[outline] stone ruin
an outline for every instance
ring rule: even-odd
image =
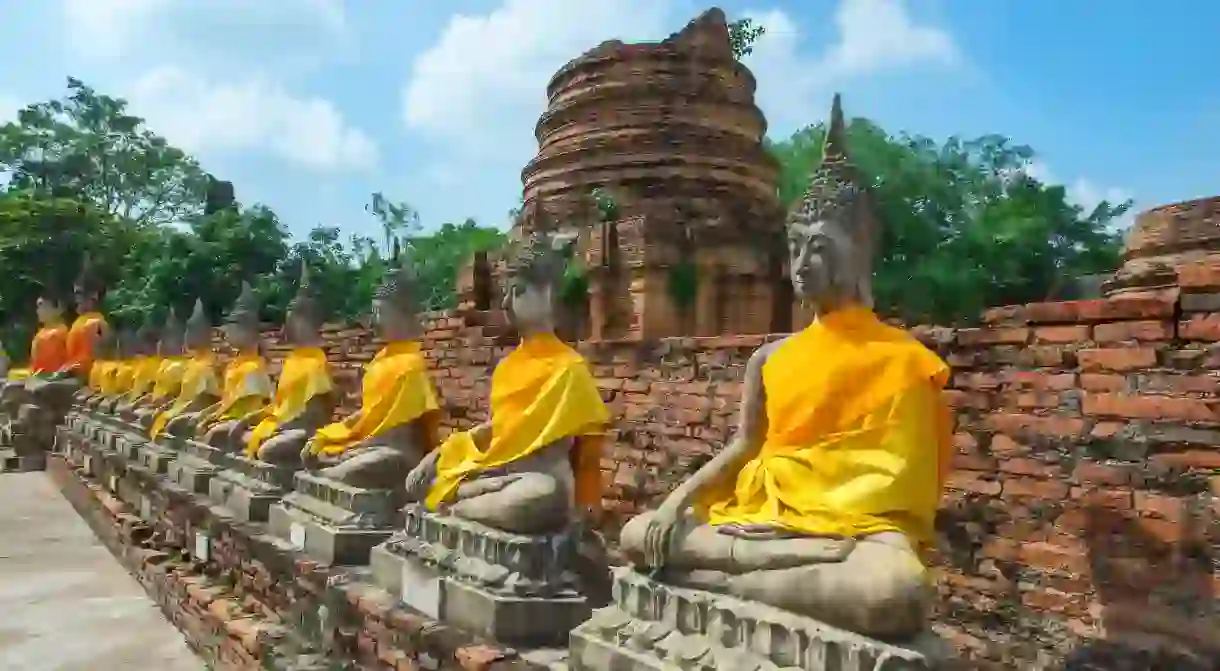
[[[547,86],[548,106],[536,125],[539,153],[523,170],[523,209],[512,233],[516,238],[538,230],[564,230],[577,235],[577,253],[588,275],[588,302],[576,307],[578,323],[570,330],[581,339],[636,339],[683,335],[753,334],[790,329],[792,295],[783,288],[782,212],[776,196],[778,165],[762,146],[767,122],[754,101],[756,82],[750,71],[732,56],[724,13],[713,8],[663,42],[638,44],[607,41],[561,67]]]
[[[1219,197],[1154,208],[1140,215],[1128,239],[1122,267],[1104,283],[1105,298],[993,308],[976,328],[916,327],[914,332],[953,366],[947,395],[957,417],[951,472],[939,517],[937,634],[952,644],[965,669],[1215,669],[1220,610],[1220,318]],[[730,438],[745,362],[756,347],[792,326],[775,252],[738,234],[747,228],[759,241],[781,224],[761,185],[774,182],[774,166],[754,148],[763,131],[748,72],[715,46],[724,20],[713,11],[665,43],[634,46],[609,42],[564,67],[548,87],[552,105],[539,125],[541,153],[525,170],[526,207],[516,231],[569,228],[589,269],[589,304],[578,338],[615,419],[602,463],[608,539],[625,519],[650,506]],[[481,637],[404,607],[398,596],[370,585],[365,567],[331,566],[275,542],[264,526],[234,519],[147,466],[111,454],[101,467],[76,456],[90,447],[82,443],[49,459],[48,468],[61,489],[205,658],[220,668],[337,668],[338,662],[373,669],[564,669],[555,657]],[[431,314],[423,341],[449,432],[486,419],[489,373],[514,341],[494,298],[501,278],[496,258],[481,254],[459,277],[459,308]],[[379,347],[367,329],[337,325],[326,330],[326,351],[353,403],[358,369]],[[698,299],[685,312],[673,311],[667,273],[686,257],[701,263]],[[679,122],[656,111],[666,101],[699,97],[719,113]],[[618,216],[599,217],[589,195],[595,184],[614,194]],[[640,149],[634,136],[670,148],[671,161]],[[286,349],[267,332],[269,356],[281,359]],[[675,128],[688,130],[686,145],[669,143]],[[697,206],[682,200],[702,187],[706,192]],[[738,143],[711,141],[719,135],[755,139]],[[560,122],[581,108],[582,121]]]

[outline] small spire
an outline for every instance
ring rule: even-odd
[[[207,317],[202,300],[197,297],[192,313],[187,322],[187,329],[191,331],[197,331],[201,329],[211,329],[211,324]]]
[[[846,126],[841,104],[841,97],[840,93],[835,93],[833,98],[832,107],[823,146],[823,161],[828,162],[834,159],[847,160],[848,154],[847,149]]]

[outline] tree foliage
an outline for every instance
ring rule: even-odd
[[[912,321],[949,322],[972,318],[984,307],[1042,300],[1051,295],[1063,279],[1114,270],[1122,242],[1113,222],[1130,208],[1132,203],[1100,203],[1089,213],[1069,201],[1063,186],[1043,184],[1025,172],[1035,153],[996,134],[969,140],[951,138],[941,144],[918,135],[891,136],[873,122],[856,118],[847,129],[851,155],[874,191],[876,212],[882,224],[875,265],[874,289],[879,310]],[[788,207],[801,196],[811,171],[820,162],[824,126],[815,124],[769,147],[781,164],[780,199]]]

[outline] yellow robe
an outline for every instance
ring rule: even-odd
[[[138,397],[151,392],[158,381],[160,368],[165,360],[157,356],[143,356],[134,358],[133,365],[133,380],[129,388],[124,394],[123,403],[133,403]]]
[[[27,379],[31,376],[31,372],[29,368],[15,368],[9,370],[6,379],[12,381],[17,381]]]
[[[316,433],[312,446],[313,454],[337,455],[371,437],[379,435],[395,427],[412,422],[439,408],[435,393],[427,373],[427,367],[418,342],[405,341],[387,344],[368,364],[362,379],[361,414],[352,427],[340,421],[325,426]]]
[[[159,365],[155,377],[155,382],[150,392],[150,401],[153,405],[160,406],[177,396],[180,392],[184,376],[187,369],[189,360],[181,355],[164,358]]]
[[[156,439],[170,421],[181,414],[204,394],[219,396],[220,388],[215,369],[215,356],[209,351],[194,352],[191,357],[182,363],[177,395],[171,406],[157,415],[150,429],[150,439]]]
[[[131,389],[134,382],[136,367],[135,360],[122,360],[116,363],[112,376],[111,397],[120,397],[127,393]]]
[[[87,379],[87,384],[88,388],[96,392],[102,391],[104,386],[104,380],[108,373],[113,367],[113,362],[108,360],[98,360],[90,369]]]
[[[57,372],[67,364],[67,344],[68,328],[61,323],[40,328],[31,343],[30,370],[32,374],[49,374]]]
[[[271,398],[273,390],[265,359],[255,352],[240,354],[227,363],[223,377],[223,387],[220,406],[206,424],[200,424],[197,433],[201,434],[217,423],[239,419],[265,406]]]
[[[313,398],[333,391],[333,384],[325,354],[319,347],[294,349],[284,361],[278,384],[274,396],[271,415],[262,420],[254,429],[246,445],[246,455],[255,457],[261,444],[275,434],[281,425],[299,417]]]
[[[454,433],[442,445],[437,460],[437,475],[426,499],[427,506],[434,511],[453,495],[464,480],[478,472],[501,467],[524,458],[561,439],[572,437],[578,439],[572,454],[577,504],[590,507],[600,507],[600,458],[601,442],[609,415],[594,379],[583,357],[551,334],[531,336],[500,362],[492,376],[491,403],[492,436],[487,451],[480,450],[469,432]]]
[[[92,312],[78,316],[74,321],[68,332],[66,345],[67,353],[67,362],[63,370],[79,369],[78,374],[84,376],[88,374],[93,362],[95,344],[102,331],[107,325],[104,317],[100,313]]]
[[[769,357],[762,370],[768,430],[760,452],[742,468],[736,480],[705,492],[695,510],[710,524],[765,524],[815,536],[856,537],[887,531],[901,531],[925,549],[934,542],[934,519],[947,470],[952,438],[952,419],[940,393],[948,377],[948,365],[905,331],[882,324],[870,310],[852,307],[829,315],[787,340]]]

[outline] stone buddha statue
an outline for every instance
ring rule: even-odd
[[[118,333],[115,343],[116,358],[111,378],[109,392],[98,399],[94,406],[97,411],[105,413],[113,413],[118,405],[124,402],[125,397],[133,387],[137,370],[137,359],[142,348],[147,350],[147,345],[141,345],[136,328],[126,327]]]
[[[31,344],[29,369],[33,375],[48,376],[61,370],[67,364],[67,342],[68,328],[64,322],[64,308],[61,301],[51,296],[45,295],[37,299],[36,310],[40,327]]]
[[[95,350],[98,339],[108,327],[105,318],[100,312],[102,301],[105,295],[105,286],[90,257],[86,255],[79,275],[74,284],[75,309],[78,315],[67,332],[66,347],[67,360],[56,377],[74,377],[83,381],[87,380],[95,355]]]
[[[166,383],[173,384],[166,371],[175,371],[180,368],[181,352],[181,324],[175,313],[171,310],[166,323],[160,324],[154,315],[150,314],[136,333],[135,355],[131,363],[133,369],[132,384],[115,407],[115,414],[130,422],[139,422],[140,413],[146,413],[148,406],[159,402],[157,395],[166,393]]]
[[[406,476],[436,444],[436,424],[438,405],[418,339],[422,331],[413,290],[413,277],[399,250],[395,249],[391,266],[375,294],[373,305],[373,318],[378,337],[387,343],[366,366],[362,380],[361,408],[345,418],[320,429],[306,445],[301,457],[307,466],[324,466],[320,474],[329,479],[364,488],[392,489],[401,487]]]
[[[216,372],[216,359],[211,347],[212,325],[208,319],[201,300],[197,299],[191,316],[187,321],[184,340],[187,356],[176,393],[156,408],[156,415],[150,419],[150,438],[155,439],[164,432],[172,435],[183,436],[193,434],[195,423],[201,412],[218,402],[221,392],[221,384]]]
[[[102,399],[107,398],[113,393],[119,362],[118,336],[112,325],[105,325],[96,342],[96,359],[91,366],[86,385],[74,395],[74,402],[79,408],[96,408]]]
[[[273,388],[266,361],[260,351],[259,326],[259,304],[251,286],[243,281],[241,291],[222,328],[227,343],[235,350],[236,354],[227,364],[224,371],[221,397],[218,402],[201,411],[196,422],[196,434],[208,445],[233,453],[241,449],[241,444],[229,445],[229,437],[235,434],[239,439],[243,432],[237,430],[238,423],[244,418],[255,416],[266,408],[272,396]]]
[[[934,544],[934,518],[947,470],[953,420],[940,394],[949,373],[945,363],[905,331],[886,325],[871,311],[871,261],[877,236],[868,194],[848,157],[841,109],[836,95],[821,164],[787,222],[793,288],[813,309],[816,318],[805,330],[757,349],[746,365],[738,430],[731,444],[679,485],[656,510],[631,519],[621,532],[621,549],[636,568],[649,569],[660,583],[724,594],[766,605],[879,639],[902,640],[923,631],[932,590],[921,553]]]
[[[278,466],[299,466],[301,452],[309,438],[320,428],[330,422],[337,400],[325,353],[322,348],[321,328],[323,324],[323,314],[312,289],[307,265],[303,263],[298,291],[287,307],[284,329],[285,338],[293,348],[283,363],[271,405],[243,417],[231,430],[241,436],[247,456]],[[253,429],[245,433],[250,425]]]
[[[139,401],[135,413],[137,423],[144,429],[149,429],[155,417],[175,400],[179,394],[189,365],[189,360],[184,351],[184,339],[182,323],[176,312],[171,310],[169,320],[157,343],[156,348],[158,364],[152,386]]]
[[[408,500],[424,501],[429,510],[440,511],[516,535],[558,533],[601,506],[600,451],[609,415],[585,359],[555,335],[558,288],[568,260],[561,242],[544,235],[534,235],[510,267],[510,287],[505,293],[504,306],[520,337],[520,344],[496,366],[491,382],[490,421],[467,431],[453,434],[412,471],[406,482]]]

